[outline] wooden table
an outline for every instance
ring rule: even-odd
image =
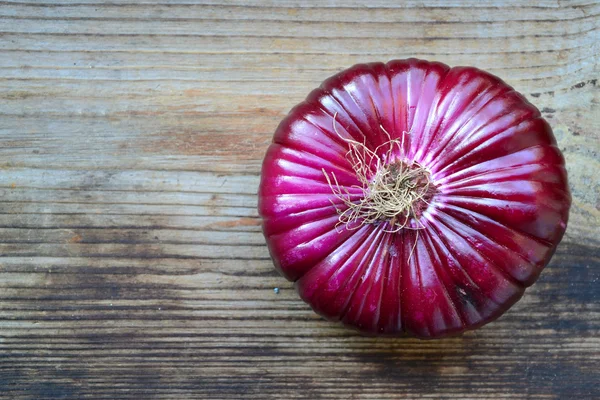
[[[215,398],[342,399],[432,398],[600,399],[600,88],[600,3],[596,1],[357,1],[259,1],[123,0],[31,1],[0,1],[0,250],[0,398],[7,399],[154,399]],[[274,271],[261,233],[255,203],[261,160],[279,119],[326,77],[355,63],[410,56],[481,67],[503,77],[544,111],[566,156],[574,200],[569,229],[550,266],[514,308],[493,324],[460,337],[434,341],[365,338],[319,318],[298,297],[292,286]]]

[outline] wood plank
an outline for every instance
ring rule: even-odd
[[[600,291],[600,157],[600,5],[597,1],[519,0],[386,1],[210,0],[110,0],[1,0],[0,5],[0,399],[92,398],[96,399],[185,398],[220,399],[386,399],[390,398],[529,399],[600,398]],[[292,284],[277,275],[265,245],[256,208],[261,160],[279,120],[325,78],[355,63],[411,56],[437,60],[453,65],[476,65],[500,76],[538,106],[550,123],[566,160],[573,200],[568,230],[549,267],[519,303],[496,322],[463,336],[433,341],[366,337],[316,316],[298,297]]]

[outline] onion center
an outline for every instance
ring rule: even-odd
[[[391,139],[371,151],[365,144],[349,139],[343,139],[350,145],[346,155],[361,185],[352,187],[352,189],[360,189],[360,194],[339,184],[334,173],[328,174],[324,169],[323,172],[334,195],[341,203],[331,200],[339,215],[339,225],[343,225],[348,229],[357,229],[366,224],[387,224],[382,228],[388,232],[396,232],[402,229],[419,229],[425,227],[419,219],[436,191],[429,172],[425,167],[414,161],[409,161],[401,156],[404,152],[403,136],[409,134],[404,132],[401,139]]]
[[[361,220],[365,223],[375,223],[379,221],[389,221],[388,230],[397,231],[405,227],[416,229],[422,227],[419,219],[433,195],[435,188],[431,181],[430,174],[427,169],[415,162],[397,161],[384,166],[377,171],[366,187],[363,199],[357,203],[353,203],[352,207],[356,207]]]

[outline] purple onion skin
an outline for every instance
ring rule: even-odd
[[[441,63],[412,59],[356,65],[327,79],[301,103],[293,108],[277,129],[264,161],[259,192],[259,212],[263,219],[263,230],[273,262],[282,275],[295,283],[300,296],[320,315],[368,334],[433,338],[458,334],[497,319],[523,295],[525,288],[533,284],[549,261],[565,231],[571,202],[564,159],[547,122],[534,106],[501,79],[473,67],[449,67]],[[337,209],[344,205],[334,196],[321,169],[333,174],[356,198],[361,192],[352,185],[362,186],[345,155],[349,148],[345,137],[364,143],[372,150],[389,140],[385,131],[394,139],[404,136],[403,149],[397,149],[395,156],[422,164],[429,171],[436,191],[418,220],[423,229],[405,229],[389,234],[390,222],[339,227]]]

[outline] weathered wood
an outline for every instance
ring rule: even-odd
[[[178,1],[0,0],[0,399],[78,398],[189,398],[376,399],[399,398],[570,398],[600,398],[600,177],[600,4],[596,1],[368,1],[348,0],[340,2],[282,0]],[[256,210],[256,194],[262,157],[280,118],[326,77],[355,63],[413,56],[484,68],[504,78],[539,107],[551,124],[566,158],[574,201],[568,231],[550,266],[519,303],[495,323],[460,337],[434,341],[364,337],[321,319],[299,300],[292,285],[276,274],[265,247]]]

